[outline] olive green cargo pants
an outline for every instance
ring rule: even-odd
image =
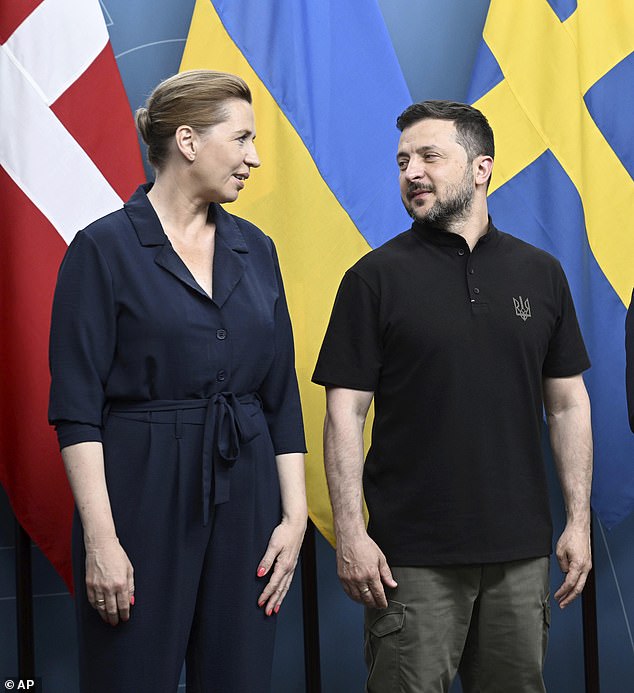
[[[366,693],[447,693],[455,676],[459,672],[464,693],[545,693],[542,674],[550,620],[549,603],[549,557],[503,563],[442,567],[393,567],[392,572],[399,587],[388,591],[388,607],[384,609],[365,609],[365,656],[369,672]]]

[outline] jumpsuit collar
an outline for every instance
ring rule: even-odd
[[[221,308],[241,278],[245,270],[245,255],[248,251],[247,243],[234,217],[223,209],[219,204],[210,203],[209,207],[208,218],[214,220],[216,225],[213,267],[213,302]],[[208,295],[202,290],[172,246],[162,227],[159,218],[147,197],[152,184],[148,183],[140,186],[124,206],[126,212],[136,232],[140,244],[145,247],[158,247],[155,262],[193,290],[209,299]]]

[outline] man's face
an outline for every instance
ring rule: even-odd
[[[472,165],[463,146],[456,141],[456,131],[453,121],[426,119],[409,126],[402,132],[399,142],[397,157],[401,195],[406,210],[415,220],[430,222],[442,227],[467,217],[472,204],[475,187]]]

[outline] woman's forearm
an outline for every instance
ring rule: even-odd
[[[77,508],[80,515],[84,532],[86,546],[104,539],[116,538],[116,531],[112,515],[105,477],[103,451],[102,444],[98,442],[82,442],[62,449],[62,456]]]
[[[276,456],[276,461],[281,493],[283,517],[288,523],[305,525],[307,520],[307,507],[305,481],[304,453],[288,453]]]

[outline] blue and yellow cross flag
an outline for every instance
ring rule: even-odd
[[[561,261],[570,283],[593,368],[585,376],[592,403],[595,450],[595,470],[592,496],[593,508],[605,526],[612,527],[634,510],[634,439],[628,427],[625,388],[624,322],[634,280],[634,3],[627,0],[491,0],[468,99],[488,117],[496,136],[496,154],[489,204],[496,226],[552,253]]]
[[[230,72],[242,76],[253,91],[258,151],[263,167],[253,171],[246,190],[228,210],[253,222],[274,239],[279,254],[295,335],[298,371],[308,442],[307,477],[309,512],[318,529],[333,542],[332,523],[322,462],[322,438],[324,407],[324,389],[309,383],[338,285],[346,269],[365,253],[410,225],[399,198],[395,157],[399,133],[395,126],[396,117],[410,102],[410,96],[376,0],[317,1],[313,0],[197,0],[180,70],[203,68]]]

